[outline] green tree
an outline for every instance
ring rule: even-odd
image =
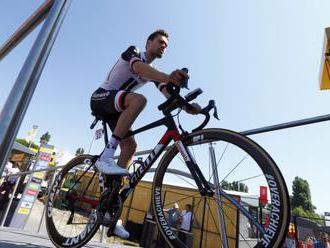
[[[76,151],[75,155],[78,156],[84,154],[84,148],[80,147],[76,150]]]
[[[293,194],[294,195],[290,196],[292,211],[292,215],[295,216],[299,216],[307,218],[317,222],[320,224],[324,224],[323,221],[323,216],[319,215],[315,212],[316,207],[312,205],[311,195],[309,185],[307,181],[299,177],[295,177],[294,181],[292,186]]]
[[[226,181],[223,181],[221,184],[222,188],[226,190],[230,190],[242,192],[248,192],[248,188],[245,184],[240,182],[234,181],[230,183]]]
[[[309,185],[307,181],[297,176],[295,178],[293,182],[292,191],[293,191],[292,202],[291,202],[293,210],[300,207],[305,211],[309,212],[314,213],[315,208],[312,204],[311,195]]]
[[[32,148],[37,149],[40,147],[34,143],[31,143],[31,144],[24,139],[16,139],[16,142],[27,147],[31,147]]]
[[[48,133],[50,132],[47,132],[43,134],[40,138],[40,143],[43,144],[48,144],[49,141],[51,137],[52,136]]]
[[[319,223],[319,224],[323,225],[324,223],[324,216],[319,215],[316,213],[311,212],[309,211],[305,211],[302,206],[298,207],[297,207],[292,210],[292,215],[294,216],[298,216],[307,218]]]

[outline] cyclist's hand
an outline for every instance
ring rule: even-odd
[[[196,103],[192,103],[191,105],[190,103],[190,108],[184,107],[183,109],[188,113],[194,115],[198,115],[196,114],[200,113],[201,109],[201,106],[200,105]]]
[[[171,82],[172,83],[178,86],[182,86],[181,85],[184,81],[189,79],[189,77],[187,73],[181,70],[178,70],[178,69],[174,71],[169,75],[169,78],[167,83]]]

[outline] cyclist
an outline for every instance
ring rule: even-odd
[[[112,135],[102,154],[95,164],[99,171],[105,174],[116,175],[128,175],[127,167],[136,150],[137,145],[133,136],[122,140],[130,129],[133,123],[146,104],[146,98],[140,94],[134,93],[135,90],[145,84],[149,81],[153,81],[156,87],[167,97],[169,96],[165,86],[170,82],[180,86],[184,81],[188,79],[188,75],[183,70],[175,70],[169,75],[159,71],[153,67],[151,63],[157,58],[161,58],[165,52],[168,45],[168,33],[164,30],[157,30],[148,36],[145,48],[145,52],[140,52],[138,48],[134,46],[130,46],[121,56],[117,61],[108,74],[105,81],[101,85],[91,96],[91,108],[94,114],[106,117],[112,131]],[[122,238],[128,238],[129,234],[122,225],[119,219],[113,233]],[[193,103],[187,112],[193,114],[197,114],[201,108],[198,104]],[[119,143],[121,150],[117,165],[113,157]]]
[[[170,82],[180,86],[182,82],[188,79],[188,75],[183,70],[175,70],[169,75],[159,71],[153,67],[151,63],[157,58],[161,58],[165,52],[168,45],[168,33],[164,30],[157,30],[149,35],[145,46],[146,52],[140,52],[138,48],[134,46],[130,46],[121,56],[117,61],[108,74],[106,79],[98,89],[91,95],[91,109],[95,114],[107,117],[110,127],[112,131],[112,135],[102,154],[95,164],[99,171],[106,174],[117,175],[128,175],[127,167],[136,150],[136,143],[134,137],[130,137],[122,140],[122,139],[130,129],[133,123],[146,104],[146,98],[140,94],[134,93],[135,90],[145,84],[149,81],[153,81],[156,87],[167,97],[170,97],[166,90],[166,84]],[[198,104],[193,103],[189,109],[184,111],[193,114],[198,114],[201,108]],[[114,153],[119,143],[121,151],[117,164],[114,160]]]

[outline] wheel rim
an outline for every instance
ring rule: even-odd
[[[100,194],[100,188],[98,174],[95,173],[93,169],[91,156],[87,156],[76,159],[72,166],[68,165],[60,172],[55,181],[51,190],[47,204],[46,222],[49,235],[54,243],[61,246],[74,247],[86,242],[93,236],[98,227],[96,209],[95,209],[99,202]]]
[[[262,149],[256,153],[252,152],[246,153],[241,147],[234,144],[230,144],[224,140],[215,142],[216,137],[205,139],[197,144],[196,139],[191,139],[189,148],[192,155],[203,172],[204,175],[214,189],[216,174],[221,185],[220,189],[228,188],[226,189],[244,190],[243,182],[248,188],[249,193],[228,192],[232,197],[205,197],[201,196],[188,168],[179,154],[173,155],[177,152],[169,153],[171,159],[163,161],[161,174],[159,170],[157,175],[164,174],[153,186],[160,187],[161,195],[161,201],[164,209],[170,209],[175,202],[179,204],[182,210],[186,204],[192,204],[192,215],[199,224],[195,223],[190,232],[186,233],[188,240],[186,244],[198,247],[219,247],[220,244],[225,247],[224,242],[229,247],[260,247],[274,244],[276,238],[265,241],[261,239],[261,233],[267,231],[267,227],[264,224],[268,225],[268,229],[273,227],[270,225],[268,216],[272,216],[272,210],[275,205],[269,202],[262,210],[262,214],[260,214],[259,203],[259,194],[260,186],[268,186],[267,193],[269,199],[275,193],[269,191],[269,181],[264,175],[266,171],[261,169],[256,162],[265,162],[265,158],[261,158],[259,153],[263,153]],[[232,203],[236,201],[244,205],[248,211],[241,210]],[[169,226],[173,222],[167,213],[162,212]],[[216,155],[213,162],[216,166],[212,166],[212,159],[209,155],[213,149]],[[173,189],[178,186],[181,187],[181,195]],[[181,245],[183,243],[174,241],[173,244]],[[281,212],[286,211],[282,205]],[[180,234],[180,231],[174,231],[175,234]],[[281,192],[283,198],[286,192]],[[220,208],[218,203],[223,203]],[[284,214],[281,218],[287,218]],[[222,227],[223,222],[226,227]],[[279,236],[279,231],[275,234]],[[217,169],[218,173],[214,173]],[[224,240],[222,236],[226,237]]]

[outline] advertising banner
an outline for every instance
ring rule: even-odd
[[[37,125],[33,125],[32,129],[29,131],[25,139],[26,141],[30,143],[31,142],[33,141],[36,135],[38,127]]]
[[[95,132],[95,138],[96,140],[102,138],[102,137],[104,133],[104,132],[103,128],[99,128],[101,129],[97,129]]]
[[[330,226],[330,212],[324,212],[325,224],[326,226]]]
[[[37,172],[33,173],[29,179],[22,196],[20,201],[16,209],[13,217],[10,224],[10,227],[18,228],[23,229],[26,223],[31,212],[36,199],[41,188],[41,184],[45,177],[46,173],[45,170],[41,172]],[[37,157],[37,158],[32,170],[44,169],[48,168],[48,163],[50,162],[54,148],[53,146],[45,144],[41,144]]]
[[[267,186],[260,186],[260,195],[259,202],[262,204],[267,204],[268,202],[268,190]]]

